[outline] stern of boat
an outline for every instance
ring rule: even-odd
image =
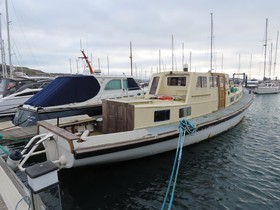
[[[43,142],[43,145],[45,149],[46,158],[51,161],[57,164],[60,169],[65,168],[70,168],[72,167],[74,162],[73,149],[73,145],[72,141],[77,140],[77,136],[66,131],[45,121],[41,121],[38,125],[38,130],[39,134],[46,134],[51,133],[53,137]]]

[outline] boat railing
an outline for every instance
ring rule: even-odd
[[[35,151],[40,144],[45,141],[53,137],[55,135],[51,133],[46,133],[44,134],[40,134],[33,137],[24,148],[21,153],[21,154],[23,158],[18,165],[19,170],[21,171],[25,171],[25,167],[24,169],[23,166],[29,158],[31,156],[38,155],[46,152],[46,150],[44,149],[39,151]],[[30,147],[35,141],[37,141],[36,142],[28,152],[27,151]]]

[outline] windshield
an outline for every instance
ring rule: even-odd
[[[1,81],[0,88],[0,97],[4,97],[9,95],[15,92],[16,90],[16,82],[14,81],[12,81],[8,79],[3,78]]]

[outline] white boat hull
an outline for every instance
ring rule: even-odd
[[[177,146],[178,142],[178,138],[174,138],[167,141],[151,145],[141,147],[118,152],[111,153],[104,155],[97,156],[81,159],[72,159],[72,167],[76,167],[80,166],[89,165],[105,164],[124,161],[150,156],[170,151],[175,150]],[[242,120],[245,115],[245,111],[243,113],[230,120],[223,123],[208,128],[201,131],[199,131],[192,135],[186,135],[184,142],[184,146],[188,146],[192,144],[197,143],[210,138],[228,130],[238,124]]]
[[[269,83],[265,84],[262,84],[257,87],[255,91],[256,94],[276,94],[280,92],[280,88],[278,84],[274,83]]]
[[[69,168],[90,165],[98,165],[124,161],[136,159],[150,156],[174,150],[176,149],[178,142],[178,128],[176,129],[173,124],[174,129],[169,136],[165,136],[165,141],[160,140],[160,135],[156,135],[150,139],[157,141],[156,143],[150,143],[142,146],[132,147],[128,146],[127,149],[120,149],[117,151],[109,147],[106,152],[95,151],[94,155],[82,155],[79,157],[71,152],[71,147],[68,141],[58,135],[55,137],[56,141],[49,141],[43,142],[46,150],[47,159],[53,161],[60,161],[60,168]],[[188,146],[210,138],[228,130],[238,124],[244,118],[247,108],[251,105],[250,101],[247,105],[233,112],[227,120],[223,120],[219,123],[214,120],[209,120],[217,122],[211,125],[199,130],[193,134],[185,136],[184,146]],[[143,129],[137,131],[123,132],[103,135],[105,137],[99,137],[100,142],[104,142],[105,146],[107,139],[131,139],[128,141],[133,141],[133,139],[142,139],[150,133]],[[43,127],[39,127],[40,133],[46,133],[49,131]],[[79,143],[75,143],[75,148],[79,151]],[[94,142],[94,139],[90,140]]]

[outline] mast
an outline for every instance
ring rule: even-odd
[[[191,73],[192,67],[192,52],[190,50],[189,63],[189,70]]]
[[[89,68],[91,74],[94,74],[94,72],[90,63],[87,56],[85,55],[84,50],[81,50],[81,51],[83,55],[83,57],[81,58],[85,59],[86,62]]]
[[[161,72],[161,51],[159,49],[159,72]]]
[[[272,55],[273,43],[271,43],[271,46],[269,60],[269,74],[268,74],[270,79],[271,79],[271,75],[272,61]]]
[[[211,39],[210,54],[210,71],[212,71],[213,67],[213,51],[212,53],[213,49],[213,13],[210,13],[211,17]]]
[[[8,12],[8,2],[9,1],[5,0],[6,9],[6,13],[7,29],[8,44],[9,60],[9,65],[10,73],[10,77],[13,77],[12,72],[13,72],[13,68],[11,56],[11,52],[10,37],[10,28],[9,26],[10,24]]]
[[[265,50],[264,51],[264,69],[263,80],[265,80],[265,76],[266,66],[266,57],[267,43],[267,36],[268,22],[268,18],[266,18],[266,24],[265,37],[265,41],[264,46]]]
[[[182,69],[184,69],[184,59],[185,61],[184,54],[184,43],[182,43]]]
[[[1,52],[2,68],[2,75],[5,79],[7,77],[6,64],[5,57],[5,53],[4,42],[2,38],[2,15],[0,12],[0,44]]]
[[[128,58],[130,58],[131,72],[131,76],[133,76],[133,69],[132,56],[132,45],[130,40],[130,57]]]
[[[277,56],[278,43],[279,31],[277,31],[276,47],[274,61],[273,74],[273,79],[275,76],[276,60]]]
[[[174,69],[174,43],[173,34],[172,37],[172,72]]]
[[[110,67],[109,64],[109,56],[107,56],[107,64],[108,74],[109,76],[109,71]]]

